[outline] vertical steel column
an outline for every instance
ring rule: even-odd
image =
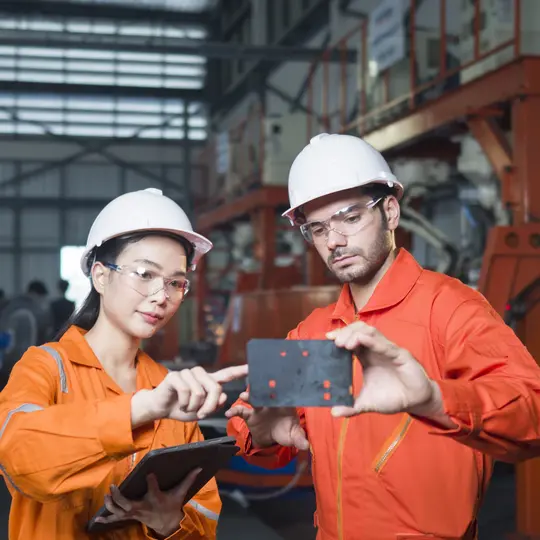
[[[537,92],[532,92],[528,95],[515,100],[512,107],[512,126],[514,139],[513,144],[514,178],[520,197],[520,213],[514,217],[517,224],[540,221],[540,184],[538,180],[538,172],[540,168],[540,154],[538,150],[538,142],[540,138],[540,96],[538,87]],[[533,83],[532,78],[536,78],[540,84],[540,77],[531,72],[531,83]]]
[[[274,272],[276,252],[276,220],[275,211],[273,207],[268,206],[261,209],[254,215],[256,238],[260,248],[261,274],[260,289],[270,289]]]
[[[189,122],[190,116],[189,109],[190,103],[186,101],[183,105],[184,106],[183,115],[184,136],[183,143],[183,185],[178,187],[184,192],[183,203],[184,209],[189,218],[193,222],[194,217],[193,214],[193,198],[191,180],[191,159],[192,161],[191,148],[189,134]]]
[[[409,68],[410,84],[409,105],[412,110],[415,104],[416,76],[416,4],[416,0],[410,0],[410,54],[410,61]]]
[[[521,0],[514,0],[514,57],[516,58],[520,56],[521,52]]]
[[[480,53],[480,23],[481,17],[480,4],[480,0],[474,0],[474,20],[473,24],[474,28],[474,60],[478,60]]]
[[[23,292],[22,273],[22,215],[23,210],[19,205],[14,211],[13,249],[13,259],[14,281],[14,290],[15,294],[19,294]],[[14,163],[14,168],[15,176],[18,177],[22,174],[22,163],[18,161]],[[21,198],[21,182],[15,185],[16,196]]]
[[[341,131],[345,126],[347,122],[347,71],[348,67],[346,61],[346,57],[345,55],[348,41],[344,38],[340,43],[340,50],[341,54],[340,67],[341,82],[340,95],[340,122],[339,131]]]
[[[60,212],[59,219],[59,244],[58,257],[60,257],[62,247],[66,246],[68,242],[67,233],[68,221],[67,216],[68,208],[68,204],[66,204],[67,192],[67,174],[66,167],[64,166],[59,168],[60,194],[60,198],[63,203],[59,211]],[[60,261],[60,273],[61,271],[61,259]]]
[[[205,307],[208,294],[207,273],[207,264],[206,257],[203,257],[199,263],[196,270],[196,289],[195,293],[196,297],[196,309],[197,315],[196,326],[196,336],[199,341],[206,341],[206,318]]]
[[[440,45],[440,75],[444,80],[446,72],[446,56],[447,52],[446,33],[446,0],[440,0],[440,30],[441,34]]]

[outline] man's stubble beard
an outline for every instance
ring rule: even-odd
[[[341,283],[353,283],[361,286],[369,284],[374,278],[386,261],[393,249],[393,243],[387,227],[383,222],[376,237],[368,249],[357,248],[340,250],[339,248],[332,253],[327,262],[329,269]],[[362,262],[357,263],[350,269],[346,268],[340,271],[335,271],[332,266],[332,260],[345,255],[358,255]]]

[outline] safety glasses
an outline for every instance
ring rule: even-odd
[[[152,296],[165,289],[166,297],[172,301],[181,301],[186,295],[190,288],[190,281],[184,276],[172,278],[168,278],[161,275],[155,271],[139,264],[135,265],[118,265],[106,262],[105,266],[122,275],[127,281],[130,287],[146,297]]]
[[[334,231],[343,236],[353,236],[370,225],[374,218],[373,208],[385,198],[383,196],[365,203],[357,203],[349,206],[338,211],[326,220],[320,221],[312,221],[301,225],[300,229],[306,241],[312,244],[320,244],[326,242],[331,231]]]

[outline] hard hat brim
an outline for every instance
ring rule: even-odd
[[[111,236],[102,240],[102,244],[117,237],[136,233],[155,232],[161,232],[171,234],[180,238],[184,238],[194,246],[194,253],[192,263],[192,268],[194,268],[200,259],[213,248],[213,243],[205,237],[197,233],[189,231],[182,231],[170,229],[158,228],[149,228],[144,230],[138,229],[124,231],[120,234]],[[80,265],[82,270],[85,275],[89,276],[88,259],[91,252],[97,246],[87,246],[81,258]]]
[[[290,208],[282,214],[282,217],[289,219],[289,220],[293,226],[295,224],[294,215],[296,211],[307,203],[325,197],[334,193],[338,193],[342,191],[347,191],[356,187],[361,188],[371,184],[379,184],[388,185],[388,179],[374,180],[368,184],[357,186],[348,186],[341,189],[333,189],[327,193],[325,193],[311,199],[305,201],[300,204]],[[395,195],[398,202],[403,198],[404,188],[401,183],[394,179],[393,181],[392,179],[393,187],[396,191]]]

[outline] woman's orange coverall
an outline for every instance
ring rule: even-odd
[[[78,328],[72,326],[59,343],[47,345],[48,349],[32,347],[14,367],[9,381],[0,396],[0,469],[12,494],[12,504],[9,523],[9,540],[94,539],[125,540],[155,538],[145,526],[138,524],[95,536],[85,533],[85,525],[102,505],[112,483],[119,484],[139,460],[151,449],[198,441],[203,439],[197,423],[184,423],[165,419],[133,431],[131,427],[131,394],[125,394],[106,373]],[[215,538],[221,504],[216,483],[212,479],[184,508],[185,516],[179,525],[179,530],[169,537],[173,540]],[[140,352],[137,364],[137,389],[151,389],[160,384],[168,370]]]
[[[317,503],[315,519],[319,540],[469,539],[475,537],[476,514],[491,473],[492,459],[513,460],[539,455],[540,370],[526,349],[480,294],[454,279],[422,269],[408,252],[402,249],[366,305],[357,315],[348,286],[344,287],[337,303],[315,311],[288,335],[288,339],[324,339],[327,332],[347,325],[358,319],[375,327],[389,339],[412,353],[429,375],[439,382],[446,412],[459,427],[452,430],[440,429],[419,418],[406,415],[363,414],[349,419],[332,418],[329,408],[308,408],[299,410],[300,418],[307,432],[312,452],[312,467]],[[228,434],[235,435],[248,460],[255,464],[268,467],[284,466],[295,454],[293,449],[276,446],[262,450],[253,449],[249,431],[243,419],[235,418],[229,422]],[[362,370],[356,362],[354,381],[356,395],[362,385]]]

